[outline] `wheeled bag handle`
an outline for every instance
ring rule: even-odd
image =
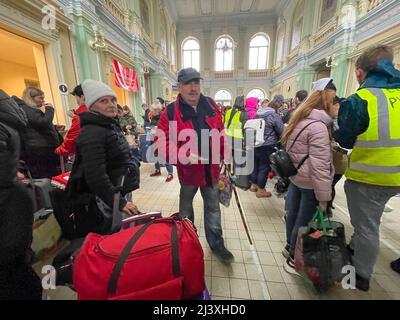
[[[60,165],[62,174],[64,174],[66,172],[65,167],[65,161],[63,155],[60,155]]]

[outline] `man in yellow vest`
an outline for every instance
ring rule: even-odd
[[[245,108],[245,96],[238,96],[235,100],[233,107],[226,112],[224,121],[225,133],[231,143],[232,149],[233,172],[237,179],[235,184],[242,189],[247,190],[250,186],[249,175],[243,175],[244,169],[246,167],[248,159],[247,158],[248,155],[244,149],[244,126],[248,119],[249,121],[249,116]],[[239,157],[246,158],[245,163],[237,163],[243,161],[238,161]]]
[[[344,148],[353,149],[349,163],[349,167],[345,174],[347,179],[345,186],[348,207],[354,231],[348,250],[353,254],[351,259],[356,271],[356,286],[359,290],[368,291],[370,280],[379,251],[379,231],[381,219],[385,205],[391,198],[400,192],[400,71],[395,68],[393,62],[394,55],[391,47],[381,45],[367,50],[356,60],[356,77],[361,86],[357,92],[342,102],[339,114],[339,130],[334,133],[335,140]]]
[[[244,139],[243,128],[245,123],[249,118],[249,117],[245,109],[244,96],[238,96],[235,101],[234,106],[226,112],[225,117],[225,132],[227,136],[238,139]]]

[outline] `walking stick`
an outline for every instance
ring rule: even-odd
[[[248,226],[247,221],[239,195],[235,185],[232,183],[232,189],[235,196],[236,203],[238,207],[243,225],[245,229],[250,245],[253,245],[253,242],[251,238],[250,232]],[[227,170],[229,178],[232,180],[232,174],[230,170]],[[224,164],[225,166],[227,165],[225,164]]]

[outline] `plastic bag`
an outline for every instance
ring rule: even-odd
[[[218,184],[219,190],[219,202],[226,207],[229,207],[232,196],[233,189],[232,188],[232,182],[230,178],[227,174],[227,169],[225,164],[224,163],[221,167],[221,171]],[[223,167],[225,169],[222,171]]]

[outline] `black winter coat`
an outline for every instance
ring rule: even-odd
[[[14,96],[13,98],[26,114],[28,119],[28,126],[22,136],[23,150],[31,150],[39,148],[50,148],[55,149],[61,144],[60,137],[53,124],[54,114],[54,109],[52,108],[46,107],[45,114],[39,109],[28,106],[24,101]]]
[[[19,131],[23,130],[27,125],[26,115],[9,96],[0,90],[0,266],[10,264],[17,260],[23,262],[32,240],[33,209],[31,199],[25,187],[20,184],[16,180],[20,149],[20,142]]]
[[[94,112],[90,112],[80,114],[81,124],[81,131],[76,143],[77,149],[75,162],[69,182],[70,197],[74,197],[79,193],[87,191],[97,196],[101,199],[111,208],[113,207],[114,195],[117,190],[119,184],[122,176],[127,175],[124,186],[123,195],[138,188],[139,180],[139,176],[138,163],[134,163],[134,160],[131,155],[129,146],[119,125],[116,119],[110,118]],[[121,198],[120,205],[121,211],[127,203],[125,199]],[[74,185],[79,185],[79,187],[74,187]]]

